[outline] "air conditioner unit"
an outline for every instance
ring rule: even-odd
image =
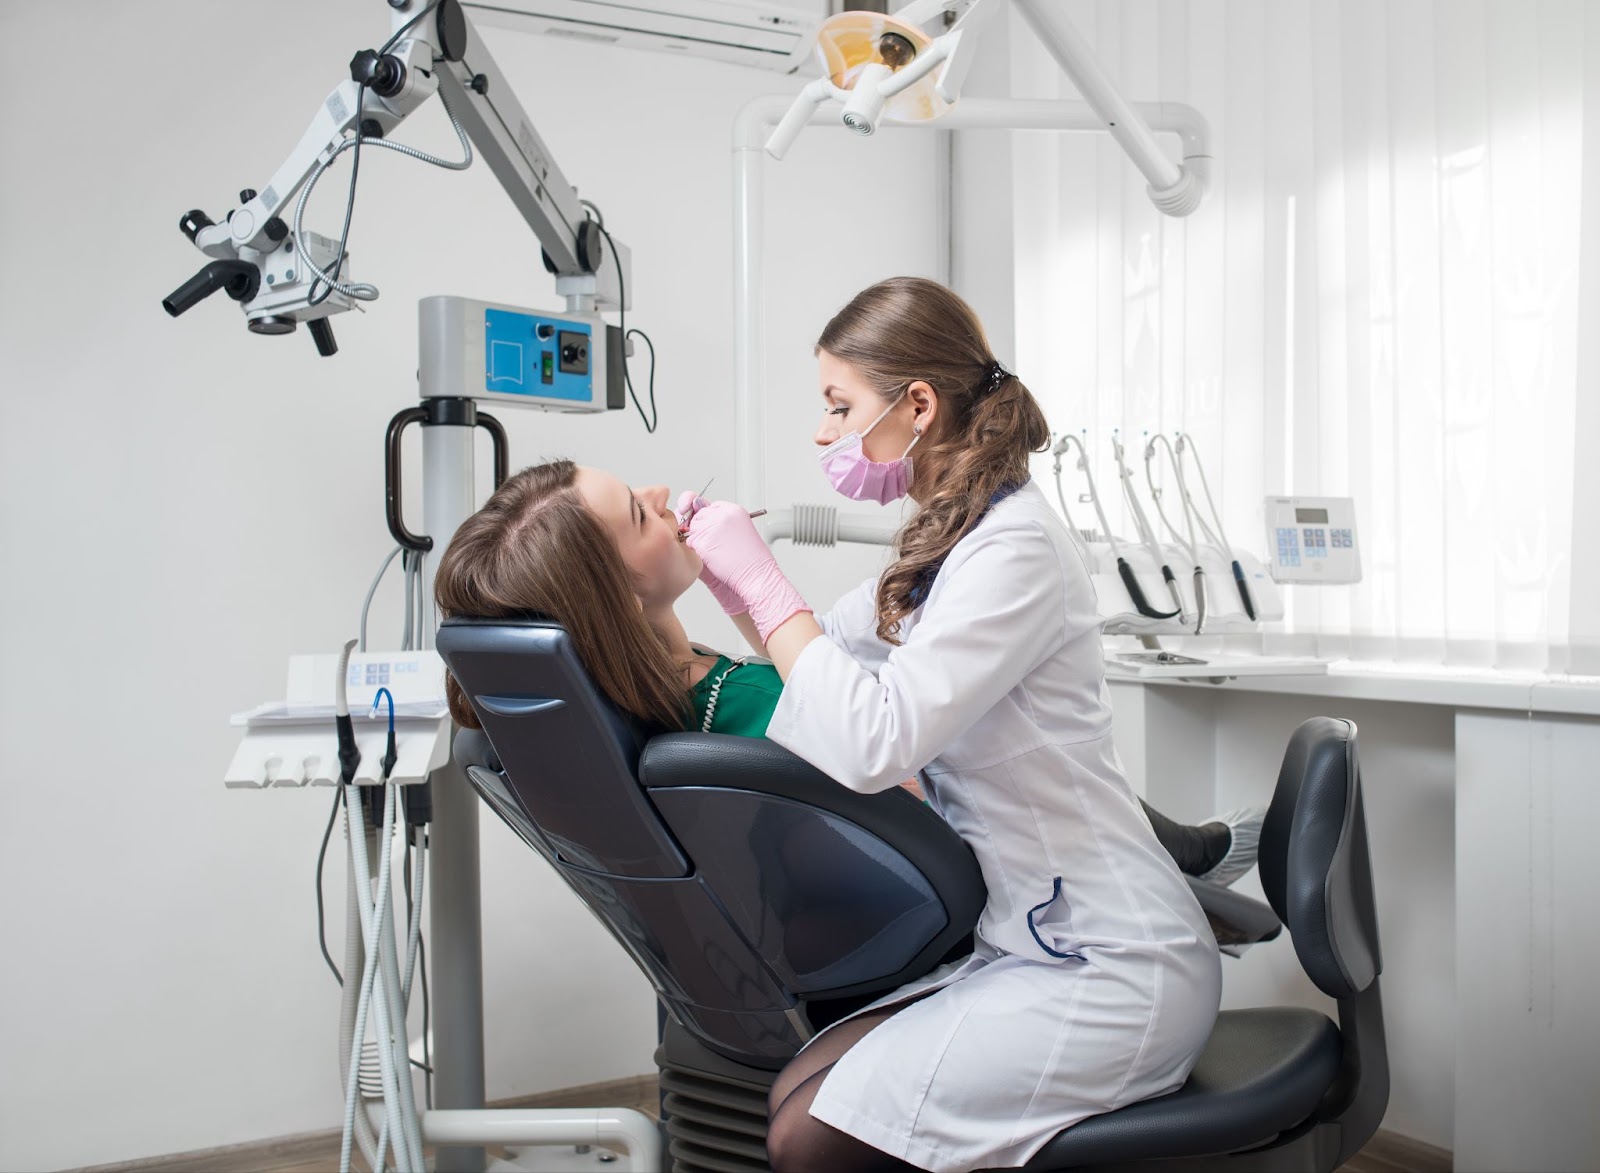
[[[479,23],[587,42],[656,50],[715,59],[788,74],[811,62],[816,29],[826,15],[825,0],[789,0],[647,0],[463,0],[473,19]]]

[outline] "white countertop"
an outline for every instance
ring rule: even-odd
[[[1107,678],[1114,683],[1337,697],[1366,700],[1600,717],[1600,676],[1570,676],[1398,663],[1340,660],[1330,661],[1322,672],[1289,674],[1265,672],[1254,657],[1217,657],[1216,663],[1187,669],[1206,676],[1196,679],[1175,675],[1139,676],[1117,671],[1113,661],[1107,657]],[[1237,660],[1241,674],[1229,675],[1229,660]],[[1215,684],[1216,675],[1231,676]]]

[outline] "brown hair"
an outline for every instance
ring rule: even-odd
[[[926,279],[903,277],[882,281],[860,292],[828,322],[815,347],[855,367],[885,403],[896,403],[916,380],[928,382],[938,394],[940,410],[931,431],[923,436],[914,454],[913,475],[921,506],[896,536],[896,560],[879,579],[876,604],[878,637],[895,644],[901,620],[919,604],[919,589],[985,512],[992,495],[1003,485],[1024,483],[1029,477],[1028,456],[1049,446],[1048,424],[1041,408],[1023,383],[1010,373],[997,383],[991,377],[997,365],[979,319],[968,304],[945,286]]]
[[[439,563],[434,582],[435,599],[442,616],[509,618],[537,612],[560,623],[571,636],[577,654],[601,691],[619,708],[643,720],[671,728],[684,728],[688,706],[688,689],[664,642],[646,620],[615,541],[587,506],[576,486],[577,465],[560,460],[526,468],[505,480],[481,509],[461,525]],[[447,672],[446,691],[451,714],[461,726],[482,727],[458,682]]]

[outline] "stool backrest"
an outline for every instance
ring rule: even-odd
[[[1382,970],[1357,747],[1356,725],[1345,720],[1318,716],[1302,723],[1291,737],[1261,835],[1259,866],[1264,891],[1275,912],[1289,929],[1300,961],[1311,980],[1328,996],[1343,1000],[1364,991]]]

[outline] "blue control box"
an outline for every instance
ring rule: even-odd
[[[589,324],[487,307],[484,312],[484,390],[498,394],[571,401],[576,404],[594,403],[594,375],[600,361]]]

